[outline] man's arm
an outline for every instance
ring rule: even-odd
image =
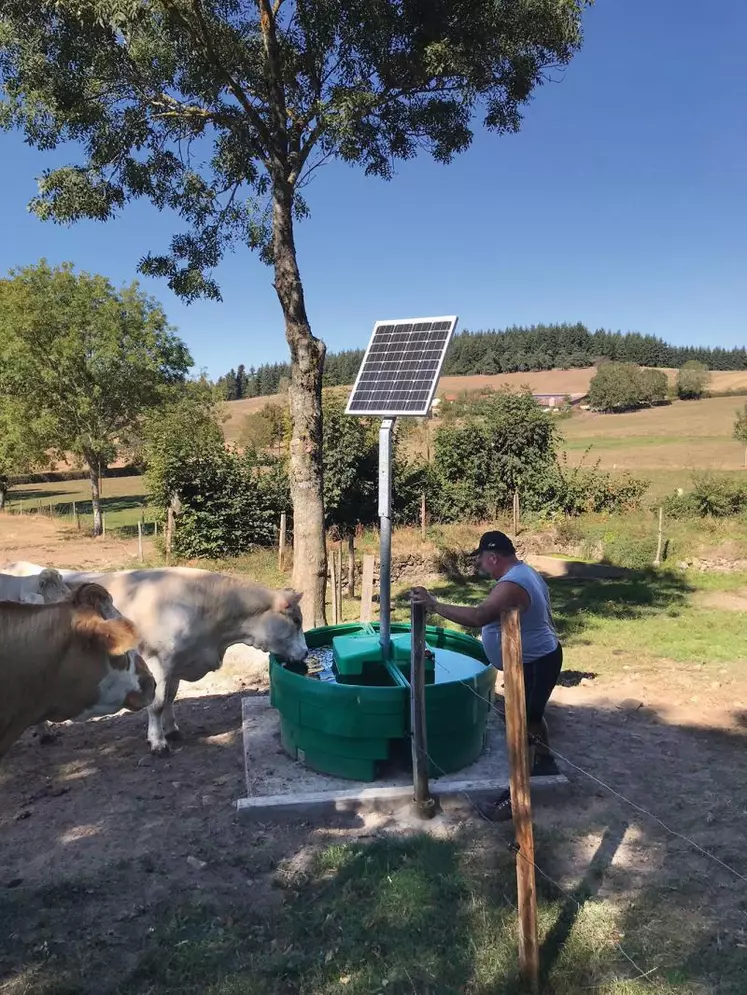
[[[469,628],[478,628],[498,620],[502,612],[517,607],[521,612],[528,607],[530,602],[529,596],[523,588],[513,582],[507,581],[496,585],[484,601],[476,607],[451,605],[437,601],[425,588],[420,587],[412,589],[411,598],[415,603],[423,604],[429,612],[435,613],[448,620]]]

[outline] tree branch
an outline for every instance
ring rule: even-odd
[[[257,131],[265,147],[265,155],[260,154],[260,158],[264,159],[266,154],[270,153],[273,145],[270,132],[256,109],[252,104],[247,94],[220,60],[215,50],[210,34],[208,25],[201,8],[200,0],[193,0],[192,6],[199,25],[199,30],[195,32],[191,23],[170,0],[166,0],[167,6],[172,12],[192,38],[197,40],[203,44],[209,60],[214,69],[218,73],[246,114]]]

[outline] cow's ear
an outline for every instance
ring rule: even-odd
[[[302,597],[302,594],[289,589],[276,592],[273,602],[273,610],[281,613],[290,611],[294,607],[298,605]]]
[[[125,619],[105,620],[93,611],[83,611],[75,614],[73,621],[73,630],[91,642],[103,645],[109,655],[120,656],[135,648],[138,643],[138,637],[136,629],[130,621]]]
[[[75,606],[92,608],[99,613],[103,607],[111,605],[111,597],[108,591],[100,585],[93,583],[83,583],[75,588],[73,596],[73,603]]]

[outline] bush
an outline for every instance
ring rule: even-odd
[[[491,518],[500,509],[509,505],[516,490],[520,492],[523,507],[529,510],[541,508],[556,469],[557,435],[552,416],[543,411],[528,391],[514,392],[501,390],[475,400],[460,423],[443,425],[436,431],[434,451],[434,510],[441,521]]]
[[[267,491],[263,487],[263,474],[252,454],[244,454],[221,446],[221,448],[186,458],[168,483],[181,500],[181,511],[178,517],[173,542],[173,553],[184,558],[220,558],[246,552],[254,546],[274,544],[278,513],[277,507],[270,504]]]
[[[679,398],[685,400],[702,398],[706,393],[710,378],[708,368],[701,362],[694,360],[690,360],[683,365],[678,372],[676,380],[676,393]]]
[[[683,495],[676,493],[667,497],[662,506],[666,514],[675,517],[685,517],[689,515],[704,517],[727,517],[740,514],[747,510],[747,485],[735,480],[706,473],[693,477],[693,490]]]
[[[324,398],[323,415],[324,500],[327,525],[337,525],[343,533],[350,532],[359,524],[369,524],[377,519],[378,467],[378,436],[376,423],[372,420],[344,415],[345,401],[338,395],[331,395]]]
[[[668,385],[666,374],[660,370],[639,367],[634,364],[609,362],[600,368],[590,382],[589,403],[593,408],[601,411],[616,412],[635,410],[644,407],[665,403],[667,399]]]
[[[566,454],[557,468],[552,491],[548,496],[546,508],[554,513],[576,516],[588,512],[603,512],[628,511],[637,508],[643,495],[648,487],[648,481],[634,477],[626,473],[614,477],[600,469],[599,461],[592,466],[586,466],[582,463],[575,467],[568,467]]]

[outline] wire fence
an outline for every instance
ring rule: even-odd
[[[531,746],[541,745],[555,758],[606,791],[615,798],[662,829],[666,834],[687,844],[697,853],[741,882],[747,882],[746,875],[684,833],[671,826],[648,808],[630,798],[595,774],[535,737],[529,736]],[[500,825],[491,819],[482,806],[465,790],[462,795],[479,818],[490,825],[492,830],[505,846],[520,859],[525,860],[533,866],[536,873],[550,884],[580,912],[583,908],[583,901],[565,887],[534,859],[528,859],[514,839],[501,830]],[[631,981],[650,981],[659,969],[657,965],[645,970],[617,941],[613,940],[615,948],[636,972]],[[504,715],[496,703],[495,696],[487,697],[479,692],[473,685],[471,680],[458,677],[441,661],[440,665],[448,673],[452,673],[456,682],[462,685],[484,703],[504,721]],[[428,759],[432,768],[445,776],[443,768],[428,753]]]
[[[17,516],[36,516],[64,522],[84,533],[93,532],[94,518],[91,500],[54,502],[28,498],[22,501],[6,500],[4,510],[6,514]],[[134,538],[138,536],[138,522],[141,527],[143,536],[149,538],[156,536],[162,531],[163,523],[154,509],[145,505],[133,505],[131,501],[126,501],[127,507],[118,507],[119,502],[117,498],[105,498],[102,502],[102,510],[105,532],[123,538]],[[121,521],[123,517],[130,520]]]

